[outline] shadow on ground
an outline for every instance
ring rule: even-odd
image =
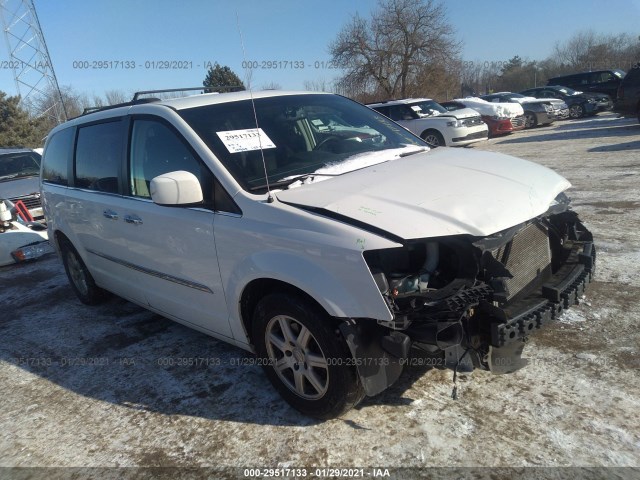
[[[0,335],[3,339],[0,349],[0,361],[12,364],[76,394],[135,410],[256,424],[305,426],[318,422],[300,414],[285,403],[273,388],[252,354],[159,316],[125,300],[115,297],[96,307],[81,305],[68,285],[63,269],[55,256],[37,263],[0,270],[0,287],[6,294],[0,301]],[[375,404],[404,404],[412,402],[401,395],[429,368],[412,368],[389,390],[378,396],[366,399],[361,408]]]

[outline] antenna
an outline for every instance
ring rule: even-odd
[[[271,194],[268,176],[266,166],[266,162],[264,156],[264,152],[262,146],[260,133],[255,105],[252,92],[252,88],[250,82],[248,82],[248,89],[250,96],[254,117],[256,128],[258,135],[258,139],[263,166],[268,197],[267,198],[267,203],[272,203],[274,200]],[[243,54],[243,60],[245,65],[247,65],[245,47],[244,48],[243,36],[240,27],[239,21],[239,17],[237,11],[236,13],[237,26],[240,38],[241,46]]]

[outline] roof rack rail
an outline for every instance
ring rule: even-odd
[[[116,108],[160,101],[160,98],[150,97],[142,98],[139,96],[160,93],[166,93],[190,91],[194,91],[198,90],[207,93],[220,93],[216,90],[242,90],[245,88],[240,85],[236,85],[232,86],[210,87],[193,87],[153,90],[135,92],[131,101],[105,106],[85,107],[81,115],[81,116],[107,110]]]
[[[116,108],[135,105],[138,104],[150,103],[155,102],[161,100],[158,98],[142,98],[126,102],[105,106],[86,107],[80,116]]]
[[[132,102],[138,101],[140,95],[163,93],[167,93],[189,91],[194,91],[199,90],[205,93],[220,93],[219,90],[229,91],[233,91],[235,89],[243,91],[244,87],[240,85],[232,85],[230,86],[208,87],[204,86],[196,87],[176,88],[170,89],[152,90],[135,92]]]

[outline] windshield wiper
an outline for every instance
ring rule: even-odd
[[[275,187],[286,186],[291,184],[297,181],[318,176],[333,177],[341,174],[312,173],[298,175],[290,178],[280,180],[275,182],[269,183],[269,187]],[[267,184],[263,184],[256,186],[252,187],[248,190],[253,191],[263,189],[267,187]]]

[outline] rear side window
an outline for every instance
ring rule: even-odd
[[[79,128],[77,137],[75,163],[75,187],[110,193],[118,193],[118,179],[122,155],[123,141],[121,121],[102,123]]]
[[[68,186],[68,180],[69,162],[71,158],[71,153],[73,137],[73,128],[68,128],[58,132],[51,137],[44,153],[43,162],[42,178],[44,182],[60,185]]]
[[[616,77],[610,72],[605,71],[603,72],[599,72],[592,74],[591,78],[590,83],[604,83],[611,82],[616,80]]]

